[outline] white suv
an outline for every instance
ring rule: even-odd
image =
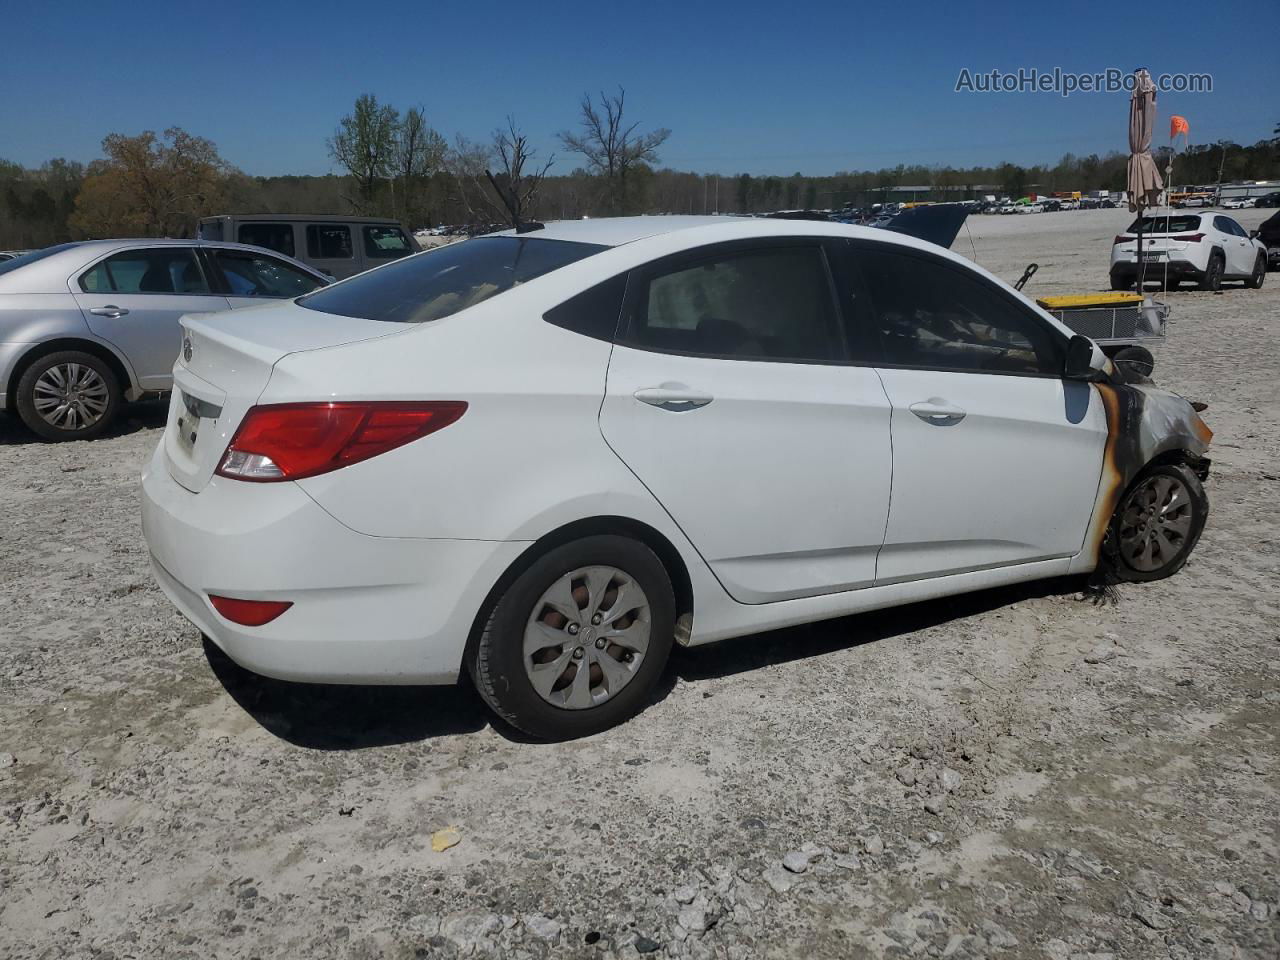
[[[1114,239],[1111,257],[1110,274],[1112,290],[1132,289],[1140,271],[1146,281],[1162,281],[1167,277],[1174,286],[1182,280],[1194,280],[1202,290],[1217,290],[1224,279],[1244,279],[1249,287],[1257,289],[1263,285],[1267,267],[1267,248],[1229,216],[1213,212],[1141,217]],[[1142,262],[1138,258],[1138,231],[1140,227],[1142,240]]]

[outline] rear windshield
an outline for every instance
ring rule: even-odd
[[[1170,216],[1144,217],[1136,219],[1126,232],[1136,234],[1140,229],[1143,234],[1183,233],[1194,232],[1200,228],[1200,215],[1172,215]]]
[[[476,238],[459,242],[391,264],[298,299],[298,303],[311,309],[332,314],[389,322],[420,323],[447,317],[533,279],[607,248],[598,245],[512,236]]]
[[[46,258],[74,246],[74,244],[61,244],[28,253],[0,263],[0,276],[26,265]]]

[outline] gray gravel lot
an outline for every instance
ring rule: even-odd
[[[0,957],[686,957],[1274,958],[1280,954],[1280,513],[1280,274],[1260,290],[1169,293],[1175,320],[1155,380],[1211,405],[1205,417],[1215,431],[1210,524],[1190,565],[1170,581],[1118,587],[1114,604],[1083,597],[1075,580],[999,590],[677,652],[654,703],[629,725],[580,742],[542,746],[493,725],[469,689],[307,687],[255,678],[208,649],[151,582],[139,529],[137,475],[161,433],[163,405],[141,404],[109,439],[54,447],[31,441],[15,421],[0,419]],[[1011,280],[1031,258],[1042,264],[1029,294],[1102,289],[1112,236],[1130,219],[1122,210],[972,219],[955,248]],[[431,835],[449,826],[461,841],[436,853]],[[1240,221],[1253,228],[1271,211],[1243,211]]]

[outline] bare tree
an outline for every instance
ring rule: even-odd
[[[533,210],[539,188],[554,161],[554,155],[539,167],[536,162],[536,152],[512,118],[508,116],[506,127],[495,130],[489,144],[477,143],[459,135],[448,157],[447,165],[457,187],[458,197],[473,224],[507,223],[519,230]]]
[[[355,102],[353,113],[343,117],[333,137],[329,141],[330,156],[345,167],[356,182],[356,196],[346,198],[355,211],[371,214],[375,207],[378,180],[388,177],[395,153],[399,115],[393,106],[380,104],[373,94],[362,94]]]
[[[420,224],[420,199],[430,176],[440,169],[447,151],[447,143],[441,135],[427,124],[423,108],[419,106],[409,109],[397,126],[393,152],[393,171],[400,185],[401,204],[404,212],[403,218],[411,230]]]
[[[584,94],[580,107],[580,132],[564,131],[558,135],[566,150],[584,155],[591,171],[604,177],[608,205],[612,213],[627,212],[633,199],[628,193],[628,176],[638,164],[654,165],[658,160],[657,149],[670,137],[670,129],[662,128],[646,133],[637,133],[638,122],[624,127],[625,89],[620,86],[617,95],[612,96],[601,93],[598,109],[588,94]]]

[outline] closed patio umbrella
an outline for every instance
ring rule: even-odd
[[[1128,131],[1130,154],[1127,169],[1127,188],[1129,209],[1139,215],[1137,242],[1138,269],[1137,292],[1142,293],[1145,276],[1145,265],[1142,259],[1141,216],[1144,209],[1158,204],[1164,185],[1150,151],[1150,147],[1156,116],[1156,89],[1146,68],[1135,70],[1133,90],[1131,94]]]

